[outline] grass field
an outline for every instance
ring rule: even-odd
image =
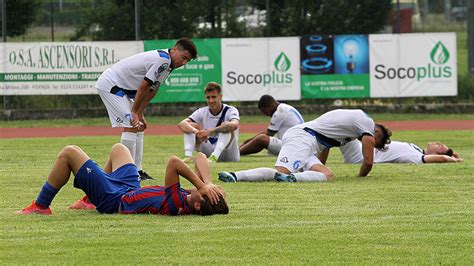
[[[107,151],[118,137],[86,137],[15,139],[0,139],[2,154],[0,158],[0,192],[1,196],[0,221],[0,264],[231,264],[464,264],[473,264],[473,215],[474,131],[399,131],[397,137],[423,146],[427,141],[439,140],[448,144],[464,158],[465,162],[456,164],[420,165],[398,165],[394,164],[376,165],[370,175],[364,178],[356,177],[359,165],[343,165],[339,151],[334,149],[327,164],[337,176],[334,181],[323,183],[222,183],[217,180],[217,171],[233,171],[257,167],[271,167],[276,159],[263,153],[245,157],[238,163],[219,163],[212,169],[214,181],[225,188],[228,194],[229,215],[208,217],[193,216],[181,217],[167,217],[148,215],[101,215],[91,211],[67,211],[67,206],[82,195],[81,191],[73,188],[71,180],[57,196],[52,205],[54,214],[50,217],[38,216],[16,216],[13,211],[21,209],[35,199],[57,154],[64,145],[77,144],[101,165],[105,162]],[[145,142],[144,169],[157,178],[163,176],[166,160],[172,154],[181,155],[182,141],[181,136],[147,136]],[[163,185],[163,178],[152,181],[145,181],[145,185]],[[252,135],[243,134],[240,141]],[[183,181],[184,187],[189,187],[189,182]]]

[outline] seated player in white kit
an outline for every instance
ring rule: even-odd
[[[205,154],[211,162],[224,161],[229,161],[234,162],[240,160],[240,156],[238,143],[239,129],[239,112],[235,107],[222,103],[222,90],[220,84],[213,82],[209,82],[204,89],[206,100],[208,106],[200,108],[192,113],[189,117],[181,121],[178,125],[179,129],[184,133],[184,138],[185,162],[191,162],[193,153],[196,150]]]
[[[258,108],[262,113],[271,117],[270,123],[267,129],[259,133],[253,137],[244,141],[240,146],[240,155],[246,155],[260,152],[263,149],[267,149],[269,154],[278,155],[281,149],[282,144],[281,140],[288,129],[298,124],[304,123],[304,119],[297,109],[287,104],[278,102],[271,95],[264,95],[259,99]]]
[[[412,143],[396,141],[391,141],[391,143],[385,145],[384,149],[374,150],[374,163],[403,163],[412,164],[435,163],[463,162],[463,160],[459,155],[453,152],[453,150],[444,144],[439,142],[429,142],[424,150]],[[343,155],[345,163],[359,163],[363,160],[362,151],[362,145],[359,140],[354,140],[345,145],[340,147],[340,149]]]
[[[140,180],[152,179],[146,172],[142,171],[142,164],[144,133],[147,127],[147,123],[144,116],[144,110],[151,100],[156,94],[160,86],[166,79],[174,69],[178,68],[186,64],[191,60],[196,58],[197,52],[195,44],[189,38],[180,38],[172,48],[155,50],[140,53],[121,60],[103,72],[96,83],[96,87],[101,98],[107,110],[112,127],[122,127],[121,141],[129,150],[139,171]]]
[[[366,176],[372,168],[373,164],[373,153],[374,148],[382,148],[389,140],[388,130],[384,126],[375,124],[373,120],[362,110],[348,110],[338,109],[326,113],[312,121],[297,125],[289,129],[283,138],[283,145],[275,164],[275,168],[260,168],[235,172],[223,172],[219,173],[219,179],[224,182],[253,181],[306,182],[310,182],[331,180],[333,176],[332,172],[319,160],[318,155],[322,158],[326,158],[330,148],[342,146],[355,139],[361,139],[363,158],[358,176]]]

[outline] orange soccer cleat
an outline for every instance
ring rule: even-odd
[[[87,194],[80,199],[78,200],[68,207],[69,209],[84,210],[92,209],[96,209],[96,206],[90,202],[87,196]]]
[[[36,204],[36,203],[33,199],[33,202],[28,206],[21,210],[16,212],[16,214],[27,215],[33,214],[50,215],[52,214],[51,208],[43,208]]]

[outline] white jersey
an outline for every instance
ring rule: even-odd
[[[204,129],[215,128],[220,119],[221,119],[222,113],[226,107],[228,108],[222,121],[229,121],[235,119],[240,120],[239,114],[238,110],[234,107],[223,103],[223,107],[220,113],[216,115],[212,114],[208,106],[199,108],[191,114],[188,118],[193,121],[201,125]],[[234,131],[234,135],[238,136],[239,129]],[[208,138],[217,137],[217,133],[212,135]]]
[[[392,143],[386,145],[382,150],[374,149],[374,163],[407,163],[420,164],[424,163],[424,151],[416,145],[411,143],[395,141],[390,142]],[[346,163],[361,163],[363,160],[362,150],[362,146],[361,141],[355,140],[340,148],[343,156]]]
[[[407,163],[420,164],[424,163],[424,154],[423,150],[416,145],[412,143],[402,142],[396,141],[392,141],[390,144],[386,145],[384,149],[379,150],[375,149],[374,158],[374,163]]]
[[[96,84],[96,89],[104,91],[110,91],[115,86],[119,87],[119,88],[133,91],[137,90],[142,80],[148,80],[153,86],[156,89],[165,81],[173,69],[171,67],[171,58],[167,49],[165,50],[154,50],[140,53],[121,60],[102,73]]]
[[[294,126],[299,124],[304,123],[303,117],[302,116],[297,109],[289,105],[284,103],[280,103],[276,110],[273,114],[271,119],[270,124],[267,129],[270,131],[277,132],[278,139],[282,139],[283,136],[288,129]]]
[[[336,109],[337,110],[330,111],[324,114],[312,121],[297,125],[296,128],[308,128],[324,137],[317,136],[318,142],[323,142],[322,145],[331,147],[335,140],[340,147],[351,141],[364,135],[374,136],[375,130],[375,123],[366,113],[359,109],[352,110]],[[325,142],[332,142],[330,143],[323,143]]]

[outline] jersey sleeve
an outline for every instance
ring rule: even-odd
[[[165,198],[161,210],[163,215],[180,215],[189,213],[189,209],[186,203],[186,195],[185,191],[181,189],[179,182],[166,188],[165,193]]]
[[[203,107],[196,110],[187,118],[191,119],[194,122],[202,125],[203,123],[203,121],[205,110],[206,107]]]
[[[145,76],[145,80],[146,80],[151,84],[153,89],[157,89],[160,84],[160,79],[162,75],[168,75],[165,70],[170,66],[170,59],[169,59],[165,57],[161,57],[156,60],[156,61],[151,67],[148,71]]]
[[[271,119],[270,124],[267,129],[271,131],[278,132],[280,129],[288,114],[288,110],[286,110],[282,108],[277,108],[277,109],[274,114],[273,114]]]
[[[364,113],[363,115],[359,117],[355,123],[355,129],[359,135],[360,136],[367,135],[374,136],[375,132],[375,124],[373,120]]]
[[[238,109],[232,106],[229,106],[230,109],[227,111],[226,116],[226,121],[229,121],[235,119],[240,120],[240,118]]]

